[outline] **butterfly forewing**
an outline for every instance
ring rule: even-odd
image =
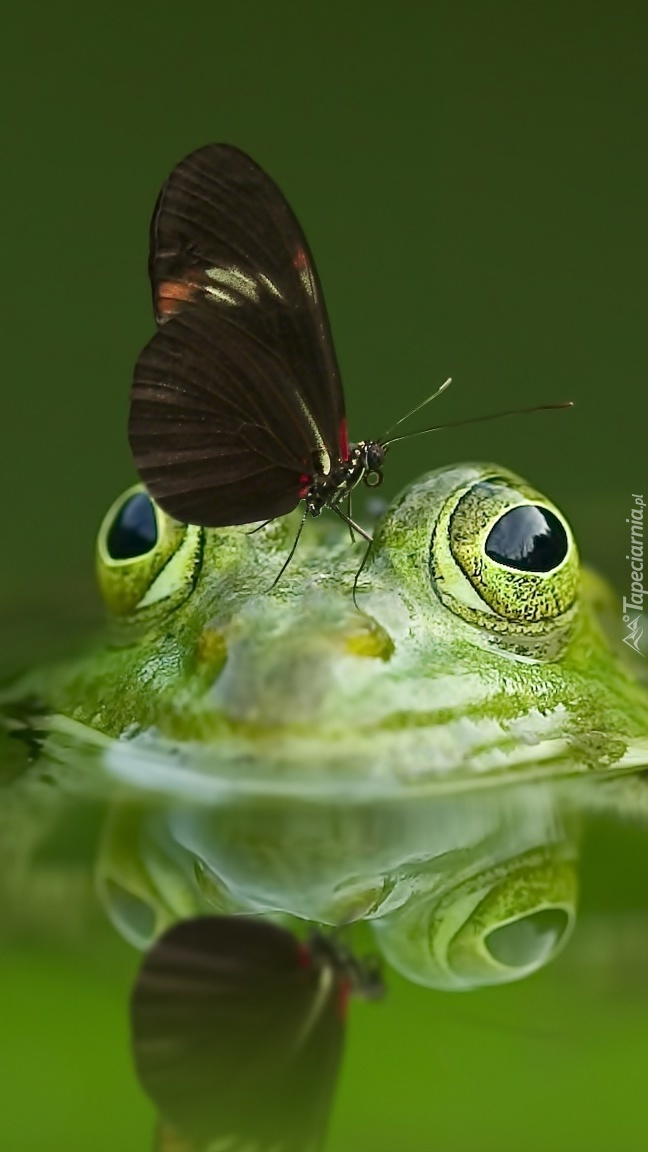
[[[344,413],[344,402],[325,304],[314,262],[300,225],[275,182],[244,153],[229,145],[209,145],[192,153],[176,166],[160,193],[151,224],[150,271],[156,315],[159,324],[201,299],[226,316],[236,313],[237,324],[282,360],[288,376],[297,382],[301,394],[331,455],[337,452]]]
[[[321,1147],[340,1061],[344,1026],[339,1007],[341,981],[332,967],[315,962],[291,934],[270,924],[239,918],[203,918],[176,925],[160,939],[144,961],[132,996],[131,1011],[135,1062],[142,1085],[177,1138],[195,1141],[197,1145],[229,1139],[228,1150],[258,1148],[260,1152],[314,1152]]]

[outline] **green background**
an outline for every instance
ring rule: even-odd
[[[623,580],[628,496],[641,488],[648,403],[646,373],[648,14],[639,4],[482,2],[312,5],[282,3],[133,4],[127,10],[77,3],[14,7],[3,16],[2,66],[3,419],[0,423],[4,530],[0,578],[3,604],[33,606],[32,588],[66,602],[73,621],[88,577],[94,533],[105,508],[133,477],[125,433],[131,366],[153,329],[146,268],[149,218],[161,182],[184,153],[212,139],[237,143],[270,170],[296,209],[318,260],[345,382],[352,436],[374,436],[451,374],[456,383],[430,413],[433,423],[508,407],[574,398],[576,411],[519,418],[431,436],[394,451],[388,463],[387,496],[429,467],[465,458],[493,459],[520,471],[566,509],[589,558]],[[53,618],[39,596],[44,626]]]
[[[92,580],[92,543],[102,513],[133,476],[125,434],[131,365],[153,329],[146,269],[148,221],[159,186],[175,162],[193,148],[214,139],[236,143],[267,168],[287,194],[309,237],[325,289],[355,438],[376,435],[451,374],[456,382],[431,411],[432,423],[513,407],[573,398],[576,409],[443,432],[392,451],[384,491],[388,497],[427,468],[462,459],[492,459],[522,473],[567,512],[587,557],[624,589],[629,494],[646,491],[646,300],[648,172],[648,9],[637,3],[553,2],[282,3],[24,4],[4,13],[1,39],[3,410],[0,432],[3,531],[0,582],[2,661],[16,663],[59,645],[101,615]],[[398,985],[385,1011],[360,1007],[330,1145],[332,1150],[594,1149],[641,1142],[646,1130],[644,1101],[648,997],[644,973],[601,994],[566,961],[525,986],[454,999]],[[123,1004],[133,960],[127,950],[115,947],[115,969],[38,951],[8,959],[1,976],[11,1015],[1,1062],[9,1092],[0,1112],[11,1128],[1,1147],[133,1152],[149,1146],[149,1115],[129,1077]],[[588,893],[596,920],[601,878],[613,877],[608,903],[617,908],[633,864],[621,835],[590,856]],[[629,903],[646,912],[642,885]]]

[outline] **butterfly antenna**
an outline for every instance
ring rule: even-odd
[[[267,592],[271,591],[276,587],[289,565],[296,551],[306,520],[308,513],[307,507],[304,512],[291,549],[286,559],[270,587]]]
[[[380,443],[384,444],[387,436],[397,427],[426,406],[443,393],[449,386],[452,382],[452,378],[447,378],[444,383],[418,405],[409,411],[388,428],[383,437],[381,438]]]
[[[571,408],[575,405],[573,401],[564,402],[546,405],[539,405],[528,408],[520,408],[463,419],[401,435],[385,441],[381,441],[382,447],[386,448],[397,442],[421,436],[435,431],[478,423],[508,417],[547,411]]]

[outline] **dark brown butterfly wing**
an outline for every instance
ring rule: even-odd
[[[228,1141],[227,1150],[258,1148],[260,1152],[317,1152],[323,1141],[342,1050],[343,1018],[339,1008],[340,982],[333,968],[316,962],[291,934],[271,924],[235,917],[200,918],[176,925],[159,940],[143,963],[131,1000],[133,1047],[139,1081],[162,1115],[162,1130],[177,1141],[190,1140],[199,1148],[209,1142]]]
[[[231,319],[281,360],[286,374],[295,382],[331,456],[338,455],[344,411],[344,399],[324,300],[315,265],[299,223],[276,184],[254,161],[233,146],[218,144],[200,148],[178,164],[161,190],[151,223],[149,269],[158,324],[201,299],[208,300],[214,310]]]
[[[292,510],[303,494],[319,451],[325,451],[280,358],[238,325],[238,320],[201,303],[169,320],[142,352],[135,368],[128,436],[137,468],[152,497],[171,515],[183,522],[215,527],[275,518]]]

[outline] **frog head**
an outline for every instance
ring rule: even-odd
[[[549,774],[631,764],[646,751],[636,744],[646,732],[646,696],[611,650],[596,619],[600,586],[582,571],[572,532],[558,508],[519,478],[496,465],[470,464],[433,472],[409,488],[384,514],[367,556],[324,518],[304,533],[295,556],[277,584],[275,579],[294,540],[296,520],[288,516],[258,530],[187,527],[169,519],[139,486],[114,503],[101,526],[96,550],[99,581],[113,625],[113,644],[67,681],[63,708],[75,718],[109,735],[174,742],[226,773],[229,761],[243,750],[267,780],[290,773],[313,783],[324,778],[401,784],[524,770],[530,763]]]
[[[307,529],[285,574],[275,583],[299,525],[292,516],[253,531],[240,528],[207,530],[170,521],[139,486],[120,496],[103,521],[97,544],[98,577],[113,625],[113,645],[68,679],[62,711],[110,738],[103,758],[112,777],[162,802],[152,814],[114,818],[102,852],[101,883],[112,916],[129,937],[143,946],[175,917],[202,910],[280,913],[337,925],[368,918],[386,957],[412,980],[447,989],[516,979],[540,967],[563,946],[574,923],[577,885],[574,807],[567,784],[615,775],[646,764],[647,696],[612,650],[599,623],[602,583],[582,570],[571,530],[560,509],[518,477],[495,465],[469,464],[429,473],[384,512],[368,554],[323,520]]]

